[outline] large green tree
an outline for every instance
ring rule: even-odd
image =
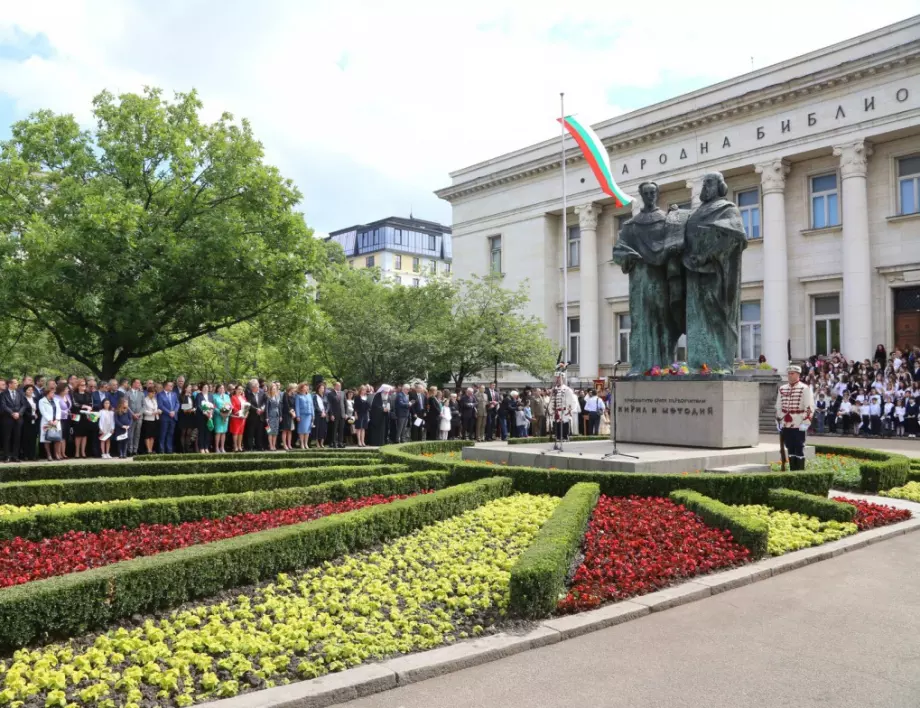
[[[236,324],[281,311],[292,302],[306,301],[310,287],[304,274],[324,268],[325,253],[294,208],[302,197],[294,185],[263,161],[263,150],[246,121],[236,122],[228,113],[212,124],[200,121],[201,102],[194,91],[166,101],[158,89],[146,89],[142,95],[101,93],[92,102],[96,125],[92,131],[82,130],[73,117],[41,111],[12,126],[12,138],[0,145],[0,316],[50,333],[61,352],[107,379],[131,361],[170,349]]]
[[[502,288],[500,276],[491,275],[484,277],[476,276],[456,283],[451,314],[447,319],[434,364],[437,370],[449,371],[456,387],[461,388],[464,381],[472,375],[502,364],[515,366],[539,377],[546,377],[552,371],[555,360],[554,344],[546,335],[544,323],[537,318],[526,314],[526,306],[529,302],[528,285],[525,281],[515,290]]]

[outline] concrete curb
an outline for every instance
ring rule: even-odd
[[[310,680],[244,694],[233,698],[200,704],[195,708],[321,708],[478,665],[596,631],[753,583],[920,529],[920,515],[912,519],[890,526],[861,532],[854,536],[737,568],[696,578],[685,583],[590,611],[545,620],[531,631],[523,634],[502,633],[362,666]]]

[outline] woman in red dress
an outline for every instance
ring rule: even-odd
[[[231,400],[231,413],[229,421],[229,432],[232,437],[234,452],[243,452],[243,447],[242,440],[244,432],[246,420],[246,416],[243,412],[243,408],[246,401],[243,388],[240,384],[234,390]]]

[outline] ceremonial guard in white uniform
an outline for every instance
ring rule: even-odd
[[[578,399],[574,392],[566,383],[565,364],[559,364],[556,369],[554,387],[550,392],[548,414],[553,424],[554,437],[557,445],[568,440],[572,421],[580,410]]]
[[[804,452],[806,433],[811,424],[815,409],[813,393],[810,387],[800,381],[801,370],[799,366],[791,365],[787,370],[788,383],[784,384],[779,388],[775,408],[776,419],[781,435],[781,445],[785,444],[789,459],[790,471],[805,470],[805,456]]]

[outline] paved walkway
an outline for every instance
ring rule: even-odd
[[[920,457],[920,439],[900,438],[860,438],[849,436],[809,435],[807,444],[842,446],[875,449],[898,453],[911,457]],[[761,434],[761,443],[778,443],[778,434]]]
[[[571,706],[615,708],[918,708],[920,699],[920,533],[912,533],[751,585],[602,631],[477,667],[344,704],[349,708],[561,708]]]

